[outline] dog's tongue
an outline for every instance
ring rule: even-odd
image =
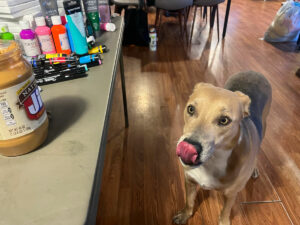
[[[176,151],[177,156],[181,158],[182,161],[186,164],[197,164],[198,162],[197,158],[198,154],[195,147],[191,144],[190,144],[187,142],[183,141],[178,144]]]

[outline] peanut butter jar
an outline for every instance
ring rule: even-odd
[[[22,57],[20,48],[15,41],[10,41],[0,40],[0,154],[4,156],[16,156],[24,154],[34,150],[44,142],[47,136],[48,130],[48,120],[44,104],[42,101],[39,90],[32,72],[31,65]]]

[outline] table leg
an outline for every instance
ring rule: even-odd
[[[229,15],[231,3],[231,0],[227,0],[226,12],[225,17],[223,30],[223,34],[222,35],[223,39],[225,38],[227,26]]]
[[[122,88],[123,104],[124,111],[125,123],[125,124],[126,129],[129,125],[128,119],[127,102],[126,92],[125,81],[124,71],[123,56],[122,50],[121,50],[119,58],[120,67],[121,81]]]

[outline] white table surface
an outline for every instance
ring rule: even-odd
[[[114,19],[118,31],[103,34],[100,39],[101,43],[107,45],[110,51],[104,54],[103,65],[91,68],[87,77],[69,81],[43,86],[42,99],[46,105],[46,109],[52,113],[52,120],[50,124],[48,139],[42,147],[35,151],[25,155],[11,158],[0,156],[0,225],[82,225],[86,222],[93,186],[96,167],[100,150],[100,144],[107,120],[106,114],[109,113],[111,95],[121,46],[123,27],[123,19],[119,17]]]

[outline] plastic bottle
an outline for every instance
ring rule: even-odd
[[[110,9],[108,0],[99,0],[99,6],[98,6],[100,17],[101,23],[110,23],[111,21]]]
[[[46,23],[44,17],[36,17],[35,20],[37,27],[35,30],[36,33],[40,44],[41,48],[43,54],[56,53],[56,52],[50,28],[46,26]]]
[[[87,18],[86,23],[86,27],[85,25],[86,33],[86,38],[88,46],[88,49],[92,49],[95,45],[96,40],[95,42],[94,32],[89,20]]]
[[[34,30],[36,29],[36,25],[35,20],[32,14],[28,15],[23,16],[23,20],[27,20],[29,22],[30,26],[31,29]]]
[[[58,10],[60,18],[61,16],[62,25],[64,25],[64,27],[66,23],[67,23],[65,15],[65,10],[62,8],[59,8]]]
[[[155,28],[151,28],[150,31],[149,35],[150,39],[150,41],[149,46],[151,51],[156,51],[157,49],[157,34]]]
[[[15,156],[27,153],[35,149],[45,141],[48,131],[48,121],[46,111],[33,75],[31,65],[22,57],[20,49],[15,41],[0,40],[0,90],[2,94],[0,96],[0,126],[1,130],[0,141],[0,154],[6,156]]]
[[[20,24],[22,28],[22,30],[20,33],[21,42],[23,46],[25,53],[28,56],[36,56],[41,54],[38,41],[36,35],[34,31],[30,29],[30,25],[28,21],[20,21]]]
[[[59,8],[58,12],[59,11],[60,18],[61,16],[62,25],[64,25],[67,30],[68,37],[70,46],[72,52],[75,52],[74,45],[70,30],[69,26],[66,20],[65,10],[63,8]]]
[[[68,24],[73,41],[74,45],[75,53],[79,55],[83,55],[88,53],[88,45],[87,45],[85,29],[82,12],[81,9],[80,2],[75,0],[67,0],[63,2],[65,11],[66,12]]]
[[[1,35],[1,39],[6,40],[14,40],[14,36],[13,34],[9,32],[8,26],[6,24],[2,26],[1,29],[1,33],[2,31]]]
[[[101,30],[113,32],[117,29],[116,28],[115,24],[111,23],[101,23],[100,26]]]
[[[43,16],[46,18],[47,25],[50,27],[53,25],[52,22],[51,17],[54,16],[59,15],[57,3],[57,0],[39,0],[42,11]]]
[[[51,29],[54,40],[57,53],[71,54],[71,51],[68,39],[66,28],[61,24],[61,20],[60,16],[53,16],[51,17],[53,25]]]
[[[100,37],[100,30],[99,23],[100,23],[99,19],[98,4],[98,0],[83,0],[83,4],[84,6],[85,12],[87,19],[91,25],[93,29],[95,36],[96,37]]]

